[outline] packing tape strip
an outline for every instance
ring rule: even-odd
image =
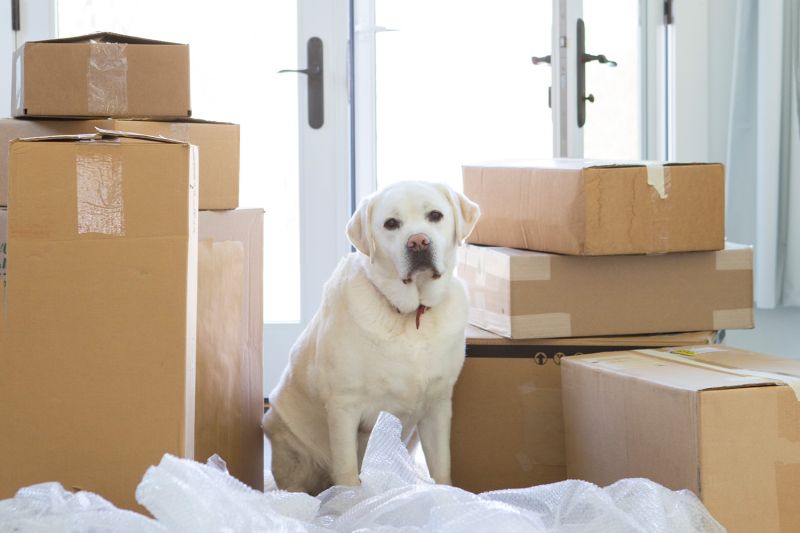
[[[668,188],[668,177],[665,172],[665,168],[663,164],[655,162],[646,162],[647,180],[648,184],[655,189],[661,199],[666,199],[669,193]]]
[[[182,141],[190,142],[189,133],[189,123],[180,123],[176,122],[174,123],[170,123],[169,128],[169,136],[174,139]]]
[[[694,360],[688,357],[660,351],[645,349],[635,351],[635,352],[662,359],[719,372],[724,372],[739,376],[760,378],[772,380],[786,385],[792,389],[797,400],[800,401],[800,377],[779,373],[770,372],[747,369],[732,368]]]
[[[671,179],[669,167],[665,167],[662,163],[648,162],[646,165],[647,179],[648,185],[652,187],[658,196],[658,200],[652,195],[650,204],[652,211],[651,227],[652,243],[652,253],[668,252],[669,248],[669,218],[666,208],[666,203],[661,201],[667,199],[669,195],[671,187]]]
[[[125,235],[122,174],[122,163],[120,159],[109,154],[102,154],[82,155],[78,154],[76,158],[77,228],[79,234],[96,233],[119,236]]]
[[[126,114],[128,109],[127,88],[127,76],[128,66],[125,43],[104,43],[90,42],[90,51],[87,69],[87,79],[88,111],[93,115],[113,117]]]

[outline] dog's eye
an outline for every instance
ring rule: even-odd
[[[384,228],[388,229],[389,230],[394,230],[399,228],[401,224],[397,219],[393,218],[388,218],[384,223]]]
[[[431,222],[438,222],[443,218],[443,214],[437,210],[433,210],[427,214],[427,219]]]

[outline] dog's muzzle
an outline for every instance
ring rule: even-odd
[[[408,267],[406,277],[402,280],[405,285],[412,281],[412,275],[418,272],[429,270],[433,273],[433,279],[441,278],[441,274],[436,268],[434,264],[434,256],[430,239],[427,235],[421,233],[411,235],[408,240],[406,246],[406,259]]]

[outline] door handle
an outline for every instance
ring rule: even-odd
[[[314,129],[320,129],[324,123],[324,90],[323,77],[324,73],[323,62],[323,42],[317,37],[311,37],[307,43],[307,58],[308,66],[304,69],[284,69],[277,72],[280,73],[295,73],[307,75],[307,95],[308,117],[309,126]]]
[[[604,54],[594,55],[585,53],[585,27],[584,22],[580,17],[577,20],[576,36],[577,70],[576,80],[577,84],[577,124],[579,128],[584,127],[586,116],[586,101],[594,102],[595,98],[593,94],[586,95],[585,72],[585,67],[586,63],[597,60],[600,64],[606,64],[611,67],[617,67],[617,62],[608,59]]]

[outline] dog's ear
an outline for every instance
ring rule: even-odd
[[[374,195],[363,199],[349,221],[346,228],[346,235],[355,248],[360,252],[370,257],[370,262],[374,261],[375,247],[375,242],[371,226],[372,218],[372,207]]]
[[[460,246],[473,230],[480,216],[480,209],[478,204],[473,202],[464,195],[455,191],[445,184],[436,184],[439,189],[443,193],[450,203],[454,213],[455,221],[455,243]]]

